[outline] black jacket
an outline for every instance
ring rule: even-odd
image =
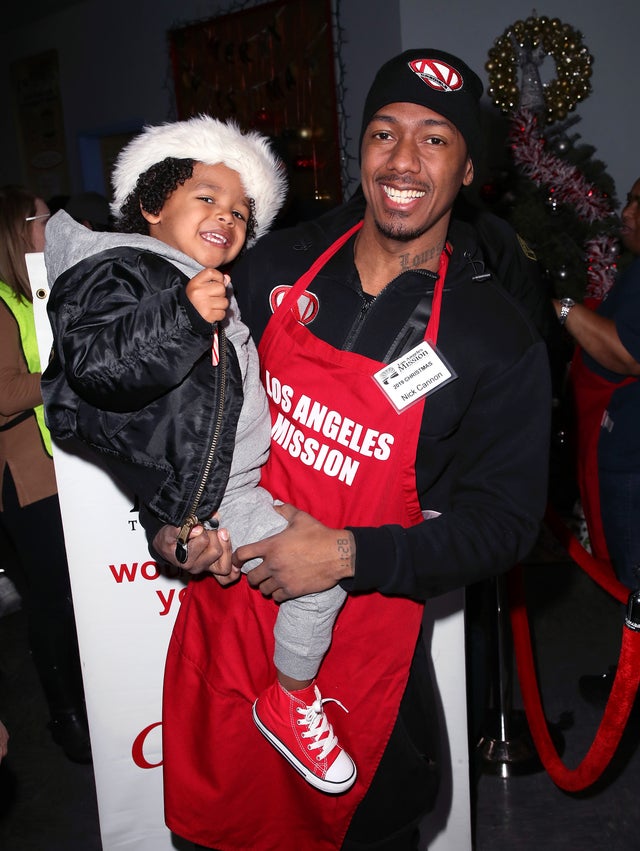
[[[188,516],[200,485],[216,423],[216,401],[222,371],[211,364],[213,326],[202,319],[186,297],[185,286],[189,277],[163,256],[134,247],[116,247],[88,256],[56,277],[47,307],[54,337],[53,357],[41,380],[47,423],[54,437],[63,441],[75,436],[104,457],[110,471],[140,499],[142,508],[149,510],[155,521],[141,511],[141,518],[150,538],[163,522],[181,526]],[[199,505],[199,517],[205,518],[218,508],[228,482],[237,423],[243,401],[241,372],[233,345],[228,345],[223,425],[211,471]]]
[[[452,248],[442,305],[438,349],[458,377],[426,400],[420,437],[416,450],[416,480],[421,507],[442,515],[406,530],[398,526],[353,528],[357,549],[355,577],[343,586],[351,591],[376,590],[421,600],[507,570],[526,556],[536,541],[546,502],[551,400],[548,362],[545,346],[523,309],[488,272],[472,226],[452,220],[448,237]],[[332,345],[383,361],[389,360],[394,341],[423,295],[433,293],[434,274],[412,268],[412,257],[406,257],[407,271],[400,273],[373,301],[363,294],[353,260],[352,241],[334,256],[310,285],[321,306],[308,330]],[[293,284],[331,242],[362,217],[362,203],[357,199],[312,222],[268,235],[234,267],[233,282],[242,315],[257,343],[271,314],[269,295],[275,286]],[[416,343],[409,339],[404,350]]]

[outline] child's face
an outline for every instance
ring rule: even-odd
[[[237,257],[245,242],[248,222],[251,210],[249,200],[241,182],[238,172],[222,164],[207,165],[196,161],[192,177],[171,194],[158,214],[142,212],[150,227],[150,235],[179,250],[204,266],[217,268],[227,264]]]

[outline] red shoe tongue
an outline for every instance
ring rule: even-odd
[[[315,685],[313,682],[312,684],[302,689],[294,690],[290,690],[288,693],[292,695],[292,696],[308,705],[312,704],[316,700]]]

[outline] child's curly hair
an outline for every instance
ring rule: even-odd
[[[154,216],[160,212],[169,196],[180,186],[192,177],[195,161],[189,158],[181,159],[169,157],[153,165],[139,176],[135,188],[127,197],[122,207],[116,228],[122,232],[149,235],[149,225],[141,212],[141,208]],[[246,240],[251,240],[255,234],[256,225],[254,199],[250,199],[251,212],[247,224]]]

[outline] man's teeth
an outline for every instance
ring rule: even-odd
[[[405,203],[418,198],[424,197],[426,193],[424,191],[412,190],[402,190],[387,186],[382,186],[383,189],[387,196],[393,201],[399,203]]]

